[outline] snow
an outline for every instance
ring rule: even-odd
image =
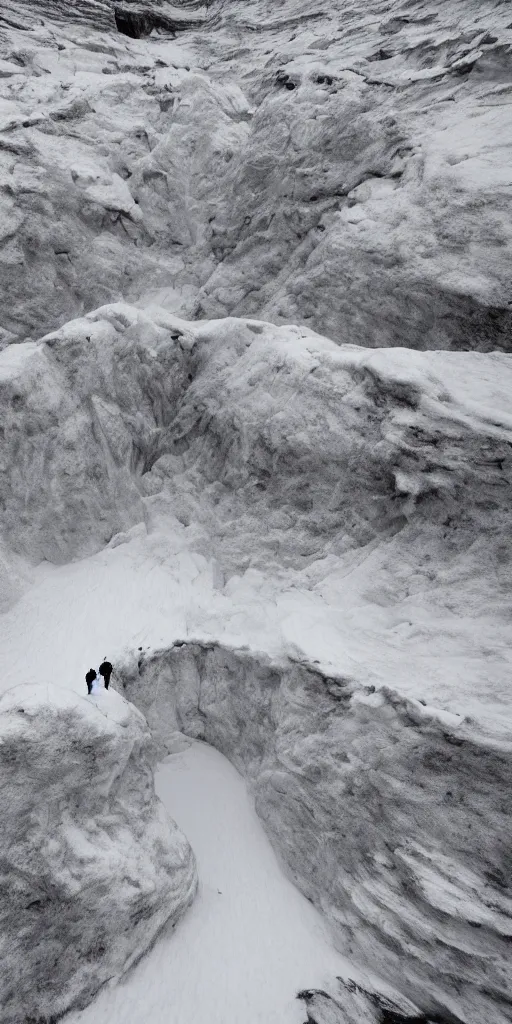
[[[140,1024],[142,1019],[157,1024],[224,1024],[228,1021],[255,1024],[301,1024],[305,1013],[295,994],[307,986],[326,987],[336,974],[359,974],[334,949],[325,924],[318,913],[285,876],[259,822],[242,778],[222,755],[210,747],[197,742],[184,751],[167,757],[156,774],[156,788],[167,809],[189,840],[197,858],[200,888],[193,906],[174,932],[163,935],[153,950],[118,987],[105,988],[87,1010],[67,1017],[68,1024]]]
[[[221,586],[214,562],[186,547],[187,529],[171,518],[152,532],[137,526],[93,557],[58,567],[44,564],[33,570],[33,584],[0,620],[4,665],[2,685],[59,683],[85,696],[85,671],[106,655],[114,666],[113,684],[119,687],[130,663],[139,682],[125,692],[145,713],[156,736],[158,721],[176,746],[172,681],[194,716],[194,679],[162,671],[166,652],[175,639],[212,638],[219,644],[245,646],[247,655],[225,661],[217,645],[199,680],[202,720],[210,731],[208,738],[243,767],[243,744],[249,736],[248,776],[256,786],[259,815],[301,886],[354,944],[361,943],[365,963],[399,986],[393,954],[382,960],[377,938],[391,928],[402,948],[401,967],[420,961],[429,935],[442,935],[450,972],[464,968],[463,1005],[481,1013],[472,979],[486,967],[486,933],[480,937],[469,922],[479,913],[497,944],[506,926],[491,909],[501,896],[482,872],[497,869],[507,828],[502,797],[507,754],[504,741],[509,733],[508,654],[499,623],[473,616],[467,591],[467,615],[444,616],[421,587],[404,605],[367,600],[389,555],[381,542],[322,573],[313,591],[251,569]],[[125,983],[102,993],[84,1016],[93,1024],[139,1021],[151,998],[154,1019],[187,1022],[245,1020],[251,1005],[250,1021],[300,1022],[296,989],[326,984],[344,970],[312,908],[280,872],[240,778],[219,753],[196,744],[160,768],[158,790],[198,856],[201,895],[174,935],[165,935]],[[300,665],[316,661],[325,672],[347,676],[346,693],[354,692],[349,716],[327,699],[319,678],[311,691],[301,680]],[[272,713],[259,692],[258,663],[269,656],[282,676]],[[471,962],[462,961],[453,919],[472,906],[461,926],[472,949]],[[496,957],[496,984],[506,985],[501,958]],[[251,750],[269,752],[256,772]],[[245,951],[242,967],[228,971],[238,949]],[[216,993],[204,1016],[204,991]],[[141,676],[137,676],[138,647],[143,647]],[[343,839],[335,825],[343,807]],[[449,888],[456,877],[462,880],[457,895]],[[504,1024],[498,1008],[488,1021]],[[244,669],[244,657],[253,659],[253,671]],[[111,698],[103,691],[94,700],[103,703]],[[412,943],[410,920],[419,922]],[[143,674],[154,657],[155,672]],[[431,836],[425,836],[424,821],[430,821]],[[408,568],[402,553],[399,572]],[[276,721],[279,747],[274,750]]]
[[[509,995],[502,921],[489,911],[501,899],[503,847],[509,831],[505,801],[510,754],[510,469],[510,357],[504,354],[425,352],[340,346],[307,330],[233,318],[187,323],[156,307],[150,316],[123,302],[98,309],[48,336],[24,362],[23,346],[5,361],[2,454],[6,486],[5,540],[22,558],[51,558],[68,564],[25,567],[33,582],[14,604],[16,566],[5,547],[6,613],[2,619],[3,686],[57,681],[85,697],[85,671],[106,655],[117,672],[112,682],[145,714],[157,745],[173,750],[177,731],[209,741],[248,778],[266,832],[298,885],[332,923],[341,950],[405,989],[448,1003],[471,1024],[504,1024],[500,1006],[488,996],[489,986]],[[465,908],[474,901],[475,877],[486,929],[477,934]],[[444,883],[446,857],[461,880],[457,895]],[[498,951],[489,969],[488,942]]]
[[[347,947],[426,998],[438,995],[470,1024],[503,1024],[500,999],[510,997],[504,874],[511,719],[511,372],[511,335],[510,102],[510,14],[498,0],[396,0],[341,0],[321,11],[300,0],[238,2],[208,4],[207,21],[175,39],[130,40],[115,32],[110,0],[6,0],[0,27],[0,123],[9,132],[0,153],[0,353],[0,605],[1,691],[24,682],[43,695],[52,682],[66,688],[69,700],[115,721],[121,703],[98,682],[87,698],[84,673],[106,655],[159,740],[175,748],[178,727],[216,743],[246,775],[264,826],[294,877],[345,937]],[[327,982],[341,968],[320,921],[279,870],[241,780],[220,755],[195,743],[159,769],[161,792],[196,847],[202,878],[201,897],[174,937],[165,937],[124,986],[105,992],[85,1016],[220,1022],[298,1021],[295,988]],[[94,846],[72,822],[63,833],[70,847],[94,862]],[[341,346],[299,327],[276,328],[253,317],[314,326]],[[44,343],[9,345],[53,330]]]
[[[52,685],[17,686],[0,697],[0,814],[2,822],[0,853],[2,867],[0,1020],[4,1023],[29,1019],[51,1019],[78,1005],[86,1005],[106,981],[123,973],[147,950],[165,923],[176,922],[194,899],[197,881],[195,859],[187,841],[155,796],[151,769],[152,741],[143,715],[119,694],[103,691],[92,697]]]
[[[340,341],[421,348],[508,347],[510,332],[510,156],[512,125],[508,100],[511,26],[506,3],[423,2],[412,9],[408,0],[385,3],[381,0],[337,0],[326,9],[310,10],[296,0],[282,0],[278,16],[270,0],[255,0],[249,15],[246,4],[211,2],[204,29],[182,32],[172,41],[158,35],[136,41],[116,32],[108,4],[3,1],[7,14],[0,36],[0,122],[15,134],[0,158],[1,224],[8,219],[12,198],[24,222],[0,254],[0,280],[6,300],[0,312],[0,330],[19,339],[38,335],[104,300],[122,297],[136,301],[164,289],[174,311],[217,317],[233,313],[308,324]],[[71,169],[84,166],[100,176],[94,186],[72,181]],[[37,209],[22,179],[34,170],[41,176]],[[348,230],[343,210],[352,208]]]
[[[420,593],[408,600],[402,608],[379,606],[354,598],[374,579],[382,561],[382,553],[377,547],[347,574],[337,569],[319,583],[314,593],[296,585],[283,589],[260,573],[250,572],[221,592],[215,586],[215,565],[202,556],[184,549],[183,529],[170,527],[150,535],[136,528],[120,545],[60,568],[44,564],[32,570],[33,582],[14,606],[0,618],[4,662],[0,692],[20,683],[56,682],[81,693],[85,690],[85,672],[106,654],[114,665],[140,646],[146,651],[170,646],[176,639],[210,637],[280,656],[283,652],[321,666],[327,672],[343,673],[369,683],[390,685],[410,697],[427,701],[430,716],[451,715],[455,722],[472,715],[498,732],[508,732],[510,715],[509,673],[511,657],[500,624],[482,614],[476,622],[471,614],[447,617]],[[407,649],[415,659],[416,671],[411,674]]]

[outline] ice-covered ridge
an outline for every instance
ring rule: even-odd
[[[506,863],[510,826],[511,740],[481,731],[472,721],[424,707],[389,690],[362,687],[346,677],[327,677],[311,665],[276,661],[214,644],[190,642],[125,663],[120,673],[124,693],[143,710],[162,751],[172,746],[177,731],[206,740],[227,755],[250,781],[260,817],[303,892],[321,908],[333,924],[344,951],[388,980],[426,1011],[443,1008],[472,1024],[482,1019],[505,1024],[510,990],[508,952],[512,929],[512,905],[508,893]]]
[[[4,556],[0,591],[4,608],[20,593],[26,572],[19,558],[66,560],[130,538],[115,535],[140,525],[126,556],[109,550],[92,562],[99,586],[109,590],[105,575],[151,565],[158,574],[139,582],[151,608],[151,580],[157,580],[163,608],[172,610],[167,625],[159,614],[152,627],[136,602],[125,618],[133,632],[157,647],[185,634],[182,612],[175,618],[182,580],[187,582],[187,621],[191,630],[272,653],[294,653],[365,682],[389,686],[431,704],[500,724],[509,707],[509,637],[511,432],[508,408],[510,357],[505,354],[385,352],[338,346],[305,329],[234,319],[192,325],[160,310],[151,316],[122,304],[103,308],[47,337],[42,343],[8,347],[0,356],[2,431],[1,436]],[[5,623],[14,666],[24,652],[16,611]],[[62,570],[62,588],[71,595],[81,575],[80,566]],[[53,582],[39,569],[40,589],[27,597],[27,612]],[[115,627],[120,647],[131,642],[130,632]],[[77,647],[81,651],[80,628],[69,622]],[[37,640],[41,651],[49,650],[44,628]],[[9,666],[3,676],[14,685],[18,680]]]

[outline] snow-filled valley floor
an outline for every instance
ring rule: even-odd
[[[192,901],[197,878],[193,853],[178,825],[166,825],[153,791],[151,760],[172,751],[177,733],[204,740],[228,758],[246,780],[264,829],[301,893],[324,913],[340,952],[425,1009],[447,1009],[466,1024],[506,1024],[503,1000],[510,995],[508,866],[510,825],[510,484],[512,433],[507,407],[509,356],[342,348],[304,329],[234,319],[189,325],[161,310],[150,317],[120,302],[67,325],[40,343],[7,347],[0,355],[4,474],[7,482],[0,573],[4,755],[18,794],[23,793],[24,848],[11,865],[21,887],[10,916],[13,938],[30,936],[35,963],[24,961],[24,993],[40,1011],[34,970],[42,980],[48,1012],[86,1006],[105,981],[118,977],[151,942],[164,920],[175,925]],[[54,872],[73,938],[65,985],[52,994],[53,944],[44,942],[49,967],[37,959],[48,890],[54,892]],[[94,713],[83,678],[105,656],[116,666],[114,681],[133,732],[133,754],[126,763],[126,737],[119,725]],[[30,780],[46,770],[45,738],[55,729],[64,747],[65,789],[53,795],[51,815],[30,807]],[[371,1009],[346,1014],[347,990],[331,971],[330,1000],[342,999],[335,1024],[367,1024]],[[33,848],[35,813],[47,887],[41,895],[37,871],[30,886],[20,866]],[[90,914],[91,902],[102,916],[103,937],[77,930],[77,914]],[[90,833],[103,850],[101,896],[95,902]],[[105,927],[108,891],[113,892],[115,930]],[[15,695],[18,683],[31,687],[29,709]],[[59,717],[51,685],[67,696]],[[132,816],[134,832],[126,848],[121,831]],[[28,915],[27,929],[17,929],[18,913]],[[116,856],[129,865],[117,879]],[[144,864],[133,863],[140,839]],[[100,755],[108,731],[108,764]],[[69,902],[70,884],[83,909]],[[70,834],[73,868],[66,870]],[[157,838],[168,830],[170,850]],[[302,986],[327,984],[304,977]]]
[[[414,700],[425,701],[430,712],[451,721],[473,715],[496,732],[507,734],[510,728],[511,700],[508,682],[512,658],[508,622],[490,593],[488,607],[476,605],[468,591],[467,609],[450,609],[454,587],[447,572],[446,598],[440,585],[435,602],[431,590],[411,587],[412,595],[387,607],[368,593],[394,554],[383,543],[344,565],[316,586],[302,587],[294,580],[278,580],[253,569],[218,586],[216,562],[186,548],[186,532],[176,520],[148,533],[142,524],[123,536],[122,542],[91,557],[59,567],[44,563],[28,570],[31,581],[17,603],[1,617],[3,661],[0,693],[22,682],[56,683],[84,693],[84,673],[107,655],[115,663],[140,647],[146,652],[168,646],[176,640],[211,639],[277,656],[283,653],[318,665],[326,672],[345,672],[371,684],[391,685]],[[409,571],[415,585],[414,567],[403,564],[399,571]]]
[[[139,1024],[142,1019],[157,1024],[223,1024],[227,1021],[261,1024],[301,1024],[305,1011],[295,995],[306,986],[324,986],[337,975],[357,977],[359,972],[337,953],[320,914],[286,877],[256,815],[245,782],[225,757],[211,747],[183,739],[182,749],[159,765],[156,776],[157,795],[190,841],[198,862],[200,893],[177,930],[165,929],[153,948],[120,985],[107,986],[87,1009],[66,1018],[71,1024]],[[148,550],[146,536],[136,529],[134,538],[109,551],[64,567],[39,567],[32,585],[10,612],[0,617],[4,647],[2,690],[7,690],[21,682],[64,686],[85,695],[84,671],[106,655],[113,660],[138,646],[157,647],[187,634],[187,610],[200,595],[205,606],[213,598],[207,564],[186,554],[166,562],[160,544],[160,560]],[[89,699],[108,712],[111,695],[104,691]]]
[[[164,932],[154,948],[120,985],[104,989],[89,1008],[66,1018],[70,1024],[139,1024],[143,1020],[159,1024],[224,1024],[228,1021],[256,1024],[301,1024],[305,1012],[296,995],[306,984],[322,987],[337,974],[346,974],[349,964],[334,950],[321,916],[285,877],[254,810],[243,780],[222,754],[199,742],[180,752],[169,756],[158,768],[156,779],[157,793],[192,844],[198,863],[200,887],[194,904],[175,931]]]

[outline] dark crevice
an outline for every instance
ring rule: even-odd
[[[128,6],[117,6],[113,9],[117,29],[120,33],[132,38],[139,38],[147,36],[154,30],[158,32],[170,34],[174,37],[177,33],[192,29],[202,28],[204,24],[203,19],[194,19],[188,18],[178,19],[172,18],[150,8],[139,6],[132,8]]]

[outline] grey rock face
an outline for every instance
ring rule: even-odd
[[[175,924],[194,897],[197,878],[194,858],[188,843],[155,797],[151,764],[152,741],[141,713],[113,692],[84,699],[65,690],[20,686],[4,694],[0,701],[1,817],[1,897],[2,965],[0,1021],[6,1024],[29,1020],[54,1019],[72,1007],[85,1006],[108,979],[118,977],[146,951],[165,922]]]
[[[510,210],[512,22],[508,4],[495,0],[358,0],[186,4],[97,0],[5,1],[0,18],[0,608],[8,607],[24,587],[24,559],[62,562],[91,554],[137,523],[179,522],[189,550],[217,563],[219,636],[232,594],[256,613],[258,603],[309,601],[299,628],[317,628],[322,656],[339,666],[332,671],[302,658],[296,623],[283,622],[279,657],[196,641],[125,664],[126,692],[146,713],[162,751],[176,728],[217,745],[249,779],[264,824],[298,885],[328,916],[347,954],[378,971],[406,995],[401,1003],[343,984],[301,994],[310,1024],[503,1024],[510,1019],[510,623],[512,243]],[[4,1024],[79,1005],[141,954],[166,919],[175,920],[192,897],[195,881],[192,852],[154,804],[148,759],[149,738],[134,711],[104,721],[82,700],[58,709],[29,694],[4,699],[6,873],[17,880],[5,899]],[[92,761],[101,792],[84,784]],[[34,776],[46,799],[34,809]],[[104,746],[99,776],[95,750]]]
[[[383,1016],[370,1001],[339,991],[338,1002],[312,994],[308,1001],[315,1024],[361,1024],[368,1021],[431,1021],[506,1024],[511,993],[508,957],[512,932],[508,891],[508,861],[511,833],[511,744],[465,720],[447,720],[390,690],[373,691],[348,678],[327,678],[309,665],[278,662],[246,652],[192,642],[123,666],[124,693],[142,709],[162,751],[177,729],[215,745],[250,779],[258,811],[276,847],[303,892],[321,907],[336,929],[343,951],[389,980],[424,1011],[402,1010],[403,1016]]]

